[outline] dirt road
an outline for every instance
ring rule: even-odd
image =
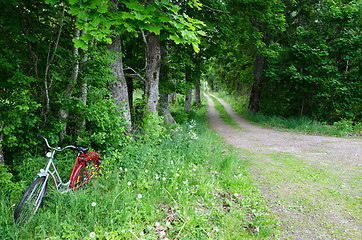
[[[281,234],[280,239],[362,239],[361,199],[362,195],[361,175],[362,171],[362,139],[349,139],[332,137],[314,136],[266,129],[249,123],[234,113],[229,105],[221,99],[217,98],[224,106],[227,112],[242,129],[236,130],[221,120],[210,97],[205,94],[208,100],[209,107],[207,116],[210,126],[214,129],[224,138],[226,142],[240,149],[248,164],[250,173],[263,193],[272,212],[278,216],[280,220]]]

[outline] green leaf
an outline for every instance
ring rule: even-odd
[[[127,4],[127,1],[125,4],[127,8],[137,11],[141,11],[144,10],[143,4],[142,6],[138,1],[134,0],[130,0]]]
[[[45,3],[48,4],[54,5],[60,2],[60,0],[45,0]]]
[[[180,38],[176,35],[171,35],[170,38],[172,40],[177,44],[181,44],[179,43],[184,44],[186,41],[184,39]]]
[[[88,46],[84,41],[76,39],[72,39],[73,42],[75,47],[78,48],[84,49],[83,50],[87,48]]]
[[[150,30],[148,30],[156,34],[157,35],[159,35],[161,30],[162,30],[162,26],[158,25],[154,26],[152,26]]]
[[[106,13],[108,10],[108,6],[109,8],[108,4],[103,4],[102,6],[98,7],[97,11],[101,13]]]
[[[73,5],[79,2],[79,0],[69,0],[69,4],[72,5]]]

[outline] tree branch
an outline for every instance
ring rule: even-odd
[[[125,70],[130,70],[134,72],[134,74],[124,74],[131,77],[137,77],[143,81],[144,82],[146,82],[145,78],[138,72],[132,68],[127,66],[124,70],[127,71]]]

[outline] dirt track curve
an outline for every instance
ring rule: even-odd
[[[362,139],[353,139],[308,135],[286,132],[263,128],[251,124],[233,112],[230,106],[221,99],[214,96],[225,108],[227,112],[242,129],[236,130],[221,120],[209,95],[205,94],[209,104],[207,116],[210,126],[224,138],[226,142],[240,149],[248,154],[249,168],[250,173],[261,190],[271,211],[279,217],[282,233],[279,239],[362,239],[361,205],[362,147]],[[309,169],[318,169],[314,171],[322,176],[332,176],[312,183],[311,187],[309,181],[301,180],[303,183],[297,182],[300,180],[274,182],[265,178],[272,170],[279,174],[277,165],[284,164],[269,156],[289,156],[299,163],[294,168],[304,166]],[[323,194],[325,192],[336,191],[343,196],[357,199],[357,206],[350,206],[345,202],[333,202],[332,198],[323,199]],[[287,197],[297,190],[300,191],[299,196]],[[349,214],[348,208],[352,208],[354,215]],[[304,169],[296,169],[298,173]],[[326,183],[319,185],[325,179]],[[333,179],[340,179],[334,183]],[[294,205],[299,205],[299,207],[290,207]],[[308,211],[302,209],[310,207]],[[310,205],[314,205],[311,211]],[[299,197],[298,201],[294,200]]]

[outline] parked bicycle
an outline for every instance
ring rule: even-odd
[[[15,224],[20,224],[29,222],[37,211],[47,190],[49,177],[53,179],[56,190],[61,192],[65,192],[79,188],[93,179],[96,181],[100,165],[100,161],[98,158],[101,154],[94,152],[88,152],[89,148],[82,146],[67,146],[63,148],[50,146],[47,139],[41,135],[37,137],[43,138],[47,146],[51,151],[46,154],[49,159],[45,168],[40,170],[36,179],[33,181],[25,192],[18,205],[14,213],[14,218]],[[68,182],[64,183],[60,177],[53,161],[55,153],[64,150],[68,148],[72,148],[78,151],[73,168]]]

